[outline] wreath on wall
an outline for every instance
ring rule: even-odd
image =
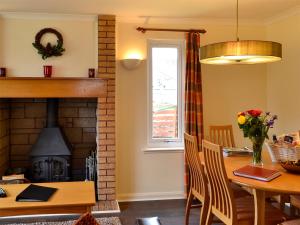
[[[65,50],[63,47],[63,38],[61,34],[56,30],[52,28],[44,28],[37,33],[35,37],[35,42],[31,44],[38,50],[38,54],[40,54],[41,55],[43,60],[44,60],[47,58],[54,56],[61,56]],[[44,35],[48,33],[51,33],[55,35],[57,38],[57,44],[55,45],[50,45],[52,44],[48,42],[45,46],[41,44],[41,40]]]

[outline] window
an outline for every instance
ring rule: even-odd
[[[183,82],[183,65],[185,65],[183,61],[184,47],[184,41],[175,40],[150,40],[148,43],[148,78],[149,97],[148,106],[149,110],[148,123],[148,141],[150,147],[162,147],[183,146],[183,93],[182,88],[184,87]]]

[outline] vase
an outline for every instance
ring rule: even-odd
[[[250,140],[252,140],[253,148],[253,160],[252,162],[253,166],[263,166],[262,157],[262,147],[264,143],[265,139],[265,137],[255,137]]]

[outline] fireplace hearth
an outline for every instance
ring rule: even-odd
[[[31,158],[31,180],[35,182],[45,182],[66,181],[70,181],[70,161],[71,153],[69,145],[64,135],[58,125],[58,99],[47,99],[47,125],[41,132],[37,140],[33,146],[30,154]]]

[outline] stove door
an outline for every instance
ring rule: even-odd
[[[35,181],[48,181],[49,179],[49,158],[47,157],[34,157],[36,158],[32,158],[32,170],[31,168],[32,176],[32,180]]]
[[[51,157],[51,161],[50,172],[51,181],[66,181],[70,180],[69,173],[69,164],[67,160],[63,157],[57,157],[53,156],[55,157]]]

